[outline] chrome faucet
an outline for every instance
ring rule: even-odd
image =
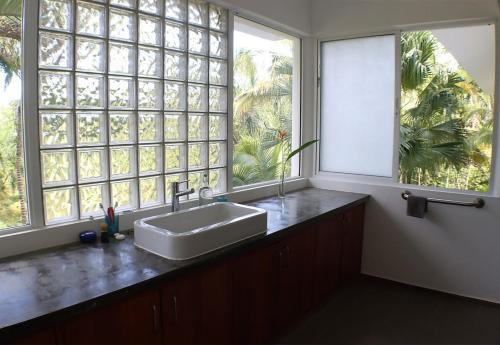
[[[179,185],[185,182],[188,187],[189,180],[183,180],[185,181],[173,182],[171,184],[171,193],[172,197],[171,204],[171,212],[175,212],[179,210],[179,199],[180,197],[194,193],[196,191],[192,188],[181,192],[179,190]]]

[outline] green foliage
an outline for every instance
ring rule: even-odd
[[[492,105],[491,98],[482,91],[462,67],[452,72],[447,65],[439,62],[439,57],[447,52],[430,32],[405,32],[401,38],[401,56],[402,80],[400,142],[400,181],[406,183],[460,189],[487,191],[489,187],[489,175],[491,163],[491,144],[493,124]]]
[[[21,181],[18,181],[16,172],[16,149],[17,135],[16,118],[17,104],[13,103],[7,108],[0,107],[0,139],[0,147],[2,148],[0,152],[0,229],[19,225],[23,223],[21,214],[19,193],[18,192],[18,182],[22,184],[24,190],[24,174],[22,172]]]
[[[235,58],[235,100],[233,126],[233,138],[235,145],[233,163],[233,184],[237,186],[278,179],[283,173],[288,177],[292,168],[289,162],[283,166],[281,163],[291,149],[291,135],[286,135],[281,139],[277,134],[279,130],[288,134],[292,132],[292,97],[293,63],[291,58],[283,56],[273,56],[271,65],[264,78],[258,71],[257,64],[251,51],[240,51]]]
[[[20,0],[1,0],[0,3],[0,16],[15,16],[20,17],[22,13],[22,1]]]

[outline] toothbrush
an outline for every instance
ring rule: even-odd
[[[104,214],[105,218],[107,215],[107,214],[104,208],[102,203],[99,203],[100,208]]]

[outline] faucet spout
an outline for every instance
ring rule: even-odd
[[[172,182],[171,187],[171,194],[172,198],[171,203],[171,212],[175,212],[179,210],[180,206],[180,205],[179,201],[180,197],[188,195],[193,193],[196,191],[192,188],[184,191],[179,191],[179,185],[186,182],[187,186],[189,182],[190,181],[186,180],[184,181],[176,182]]]

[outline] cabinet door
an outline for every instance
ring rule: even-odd
[[[200,319],[197,342],[199,344],[230,344],[232,341],[232,318],[231,297],[230,280],[229,263],[225,263],[214,266],[204,269],[200,274],[200,295],[201,299],[199,309]]]
[[[65,322],[62,326],[63,344],[161,344],[161,327],[159,309],[159,292],[155,289],[135,295],[117,303],[97,309],[73,318]]]
[[[231,262],[233,313],[233,342],[239,344],[260,344],[265,343],[270,340],[273,334],[273,313],[275,305],[275,288],[278,270],[276,258],[276,246],[269,246],[243,255],[235,259]]]
[[[199,328],[200,320],[200,281],[198,275],[194,274],[190,274],[167,283],[161,289],[163,329],[163,338],[165,344],[195,344],[197,339],[197,332]]]
[[[336,215],[328,219],[317,224],[316,231],[316,247],[314,273],[314,303],[317,305],[331,294],[333,290],[337,287],[340,281],[341,260],[342,256],[343,219],[342,215]]]
[[[299,232],[282,241],[279,247],[278,255],[279,259],[279,279],[276,298],[277,304],[275,311],[275,326],[278,333],[282,332],[301,317],[311,306],[313,283],[314,249],[314,231],[309,231],[310,229],[301,229]]]
[[[342,281],[351,279],[356,276],[361,272],[362,251],[363,241],[364,207],[364,204],[352,209],[345,213],[343,218],[344,234],[342,253],[342,258],[341,277]]]

